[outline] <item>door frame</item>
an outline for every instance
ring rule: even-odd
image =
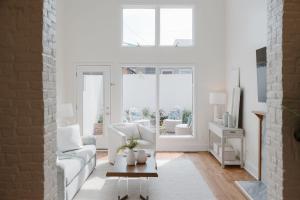
[[[120,66],[122,68],[127,66],[138,67],[151,67],[156,68],[156,99],[155,97],[156,105],[156,119],[157,123],[159,120],[159,116],[158,112],[160,104],[159,99],[159,70],[167,66],[170,66],[170,68],[178,68],[187,67],[193,69],[193,89],[192,87],[193,93],[193,112],[192,135],[180,135],[174,136],[170,135],[164,136],[166,135],[160,135],[159,127],[157,124],[155,128],[156,136],[156,150],[161,151],[193,151],[206,150],[206,148],[199,147],[199,140],[200,136],[198,124],[198,115],[197,117],[198,109],[198,90],[197,92],[198,84],[198,72],[199,68],[197,63],[146,63],[140,62],[142,63],[121,63]],[[122,95],[122,113],[123,111],[123,74],[122,77],[121,87]]]
[[[83,124],[82,114],[83,116],[82,107],[82,95],[80,91],[82,91],[83,84],[82,83],[82,78],[81,74],[85,72],[93,73],[103,73],[104,75],[104,105],[105,109],[104,111],[105,115],[104,120],[104,132],[102,136],[96,136],[96,140],[97,144],[96,145],[97,149],[106,149],[107,147],[107,129],[111,121],[111,87],[110,89],[111,81],[111,65],[107,64],[81,64],[76,66],[76,70],[75,77],[77,87],[76,88],[76,107],[75,105],[76,113],[76,119],[79,124],[80,124],[81,130],[81,135],[83,135]]]

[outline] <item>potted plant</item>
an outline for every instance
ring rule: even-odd
[[[160,122],[160,126],[164,125],[163,124],[163,121],[166,119],[168,119],[168,114],[167,116],[166,112],[162,109],[159,110]]]
[[[103,115],[100,115],[99,119],[98,119],[97,123],[94,124],[94,131],[95,135],[102,135],[103,133]]]
[[[120,147],[118,148],[117,152],[124,151],[122,150],[128,149],[127,158],[126,157],[127,165],[135,165],[136,157],[135,159],[134,150],[132,150],[138,146],[138,142],[137,139],[131,138],[130,138],[128,142]]]
[[[182,115],[182,120],[183,124],[188,124],[189,119],[192,114],[190,110],[184,109]]]
[[[150,110],[147,108],[145,108],[142,110],[143,118],[146,119],[150,118]]]

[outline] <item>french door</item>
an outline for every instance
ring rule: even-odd
[[[195,115],[194,84],[195,80],[194,75],[194,67],[189,65],[176,66],[174,65],[127,65],[122,66],[123,86],[123,110],[122,121],[127,122],[139,123],[156,131],[157,135],[157,150],[176,150],[181,151],[192,149],[191,145],[194,145],[196,141],[195,126]]]
[[[97,143],[96,145],[98,149],[106,148],[107,138],[107,128],[110,122],[110,66],[78,66],[76,76],[78,86],[77,89],[77,103],[76,107],[77,113],[77,119],[79,123],[81,128],[81,132],[83,136],[91,135],[95,135]]]

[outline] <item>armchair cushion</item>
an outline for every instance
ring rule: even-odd
[[[138,147],[136,148],[145,149],[152,149],[153,147],[153,143],[149,141],[140,139],[141,140],[137,140],[138,144]]]
[[[134,123],[125,123],[121,124],[118,124],[114,125],[114,129],[115,128],[121,132],[125,134],[128,139],[133,137],[135,139],[140,139],[140,137],[141,137],[138,129],[138,125]]]
[[[76,125],[72,125],[63,127],[59,127],[57,131],[57,148],[59,152],[64,152],[73,150],[78,149],[82,147],[82,142],[80,134],[80,128],[78,124],[74,124]]]
[[[155,131],[153,131],[150,129],[142,125],[138,125],[138,129],[141,136],[141,139],[144,140],[148,141],[152,143],[156,142],[155,141]]]

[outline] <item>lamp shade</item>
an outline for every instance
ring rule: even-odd
[[[58,107],[58,118],[62,119],[65,118],[69,118],[73,117],[73,107],[71,103],[66,103],[68,104],[62,104],[59,106]]]
[[[209,95],[209,103],[213,105],[224,105],[226,102],[226,94],[221,92],[211,92]]]

